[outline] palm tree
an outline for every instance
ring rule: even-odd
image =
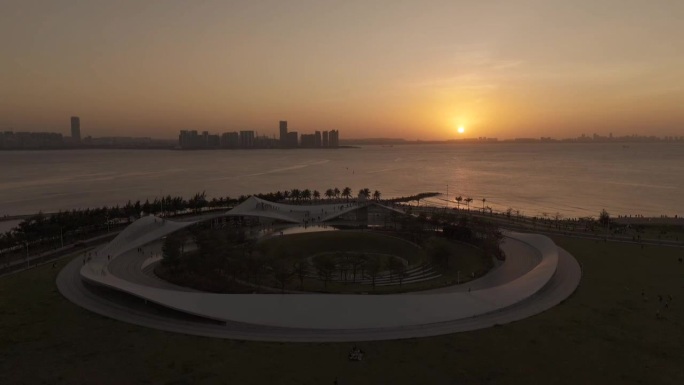
[[[301,193],[299,189],[292,189],[290,193],[290,196],[292,200],[298,201],[301,197]]]
[[[313,193],[313,198],[318,201],[320,199],[321,195],[319,191],[318,190],[314,190]]]
[[[359,198],[361,198],[368,199],[371,195],[370,189],[368,188],[362,188],[364,189],[360,189],[358,194]]]
[[[346,198],[347,200],[348,201],[352,194],[351,195],[351,191],[352,191],[350,187],[345,187],[342,192],[342,197]]]
[[[333,191],[334,193],[334,195],[337,199],[340,195],[340,191],[339,188],[335,187]]]
[[[467,209],[469,212],[469,205],[473,200],[474,199],[470,197],[466,197],[468,198],[465,198],[465,201],[467,205]]]
[[[458,209],[460,209],[460,204],[462,203],[463,199],[463,197],[459,195],[459,196],[454,199],[456,200]]]
[[[304,189],[301,193],[301,198],[304,200],[310,200],[312,195],[310,190],[308,189]]]
[[[330,188],[326,190],[324,194],[326,198],[330,199],[334,197],[335,195],[335,193],[333,189]]]
[[[379,201],[381,197],[381,195],[380,191],[376,190],[373,193],[373,199],[377,201]]]

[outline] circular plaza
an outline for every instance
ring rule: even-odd
[[[228,212],[195,220],[178,221],[146,216],[132,223],[113,240],[88,256],[71,261],[58,275],[57,284],[61,293],[74,303],[99,314],[126,322],[173,332],[232,339],[280,341],[354,341],[395,339],[430,336],[480,329],[523,319],[547,310],[569,297],[580,283],[581,268],[575,259],[546,236],[504,231],[500,246],[504,258],[497,260],[486,269],[461,265],[455,275],[435,265],[414,242],[366,229],[331,230],[334,224],[364,221],[379,210],[395,216],[406,215],[403,210],[373,202],[358,202],[343,204],[291,205],[269,202],[252,197]],[[162,277],[163,254],[169,250],[169,239],[189,228],[208,222],[213,229],[230,217],[266,220],[269,225],[251,229],[259,235],[254,248],[289,267],[305,260],[310,269],[298,279],[294,271],[289,272],[292,282],[279,285],[265,278],[251,283],[233,279],[249,290],[233,291],[205,290]],[[287,224],[305,229],[291,235],[286,227],[275,227],[273,223]],[[263,277],[278,277],[277,265],[271,265]],[[376,261],[393,268],[369,270]],[[356,270],[352,261],[360,259],[367,262]],[[187,246],[185,252],[190,257],[194,247]],[[325,273],[325,261],[333,266]]]

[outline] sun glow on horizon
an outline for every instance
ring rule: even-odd
[[[463,134],[465,132],[465,128],[463,126],[459,126],[457,130],[457,131],[459,134]]]

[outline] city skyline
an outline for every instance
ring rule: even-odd
[[[0,43],[8,60],[0,64],[0,130],[69,132],[63,116],[80,115],[92,136],[142,136],[172,139],[181,130],[234,131],[274,129],[272,122],[284,116],[297,123],[296,130],[342,129],[347,138],[389,137],[410,139],[447,140],[462,137],[575,137],[581,134],[680,136],[684,127],[684,87],[684,43],[677,36],[684,34],[684,4],[668,1],[651,2],[606,0],[600,2],[518,1],[495,4],[435,1],[427,5],[416,2],[261,2],[155,3],[121,2],[100,4],[40,1],[4,3],[0,15]]]

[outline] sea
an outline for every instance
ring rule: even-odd
[[[456,197],[471,198],[470,210],[490,207],[495,211],[512,210],[522,215],[570,218],[596,216],[605,208],[611,215],[684,216],[684,143],[510,143],[470,143],[379,146],[331,149],[177,151],[173,150],[96,150],[0,151],[0,217],[102,206],[124,205],[127,201],[145,200],[168,195],[189,197],[198,192],[205,192],[210,197],[245,195],[305,188],[322,192],[329,188],[351,187],[355,192],[362,188],[380,191],[383,198],[407,196],[423,192],[439,192],[440,196],[412,203],[457,208]]]

